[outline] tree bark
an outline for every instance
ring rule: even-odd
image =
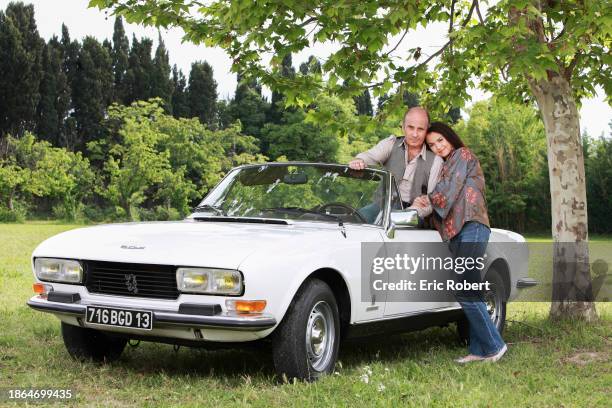
[[[569,82],[558,74],[550,73],[547,79],[529,81],[530,87],[537,101],[543,120],[547,137],[551,201],[553,249],[553,286],[550,319],[582,319],[589,322],[598,318],[593,300],[589,260],[588,239],[588,227],[584,159],[580,136],[579,115]]]

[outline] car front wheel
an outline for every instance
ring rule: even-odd
[[[338,307],[333,293],[327,284],[317,279],[313,279],[304,283],[296,295],[285,317],[275,332],[273,339],[273,356],[275,368],[279,376],[288,380],[294,378],[312,381],[323,375],[333,372],[337,358],[340,335],[340,329]]]
[[[78,360],[91,360],[101,362],[111,362],[117,360],[121,355],[127,343],[127,339],[111,336],[97,330],[70,325],[63,322],[61,324],[61,331],[65,346],[69,354],[74,358]]]

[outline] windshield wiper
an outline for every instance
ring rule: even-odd
[[[342,219],[340,217],[329,214],[319,212],[305,209],[300,207],[276,207],[274,208],[266,208],[261,211],[278,211],[293,212],[301,214],[310,214],[319,216],[323,216],[334,220],[334,221],[338,222],[338,226],[341,228],[341,232],[346,239],[346,233]]]
[[[220,208],[212,205],[204,204],[205,205],[201,205],[194,208],[193,212],[208,211],[212,210],[213,211],[218,215],[224,215],[224,211]]]

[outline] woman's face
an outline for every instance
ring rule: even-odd
[[[439,133],[435,132],[430,132],[426,137],[426,143],[435,154],[445,159],[453,150],[453,146]]]

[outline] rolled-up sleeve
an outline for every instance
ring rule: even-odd
[[[443,160],[440,156],[436,156],[433,161],[429,176],[428,183],[428,188],[427,190],[428,194],[432,192],[436,186],[438,181],[441,169],[443,164]]]
[[[396,140],[396,137],[392,135],[382,140],[377,144],[370,149],[364,152],[357,154],[356,158],[363,160],[367,166],[374,165],[378,165],[382,166],[385,161],[390,157],[392,150]]]

